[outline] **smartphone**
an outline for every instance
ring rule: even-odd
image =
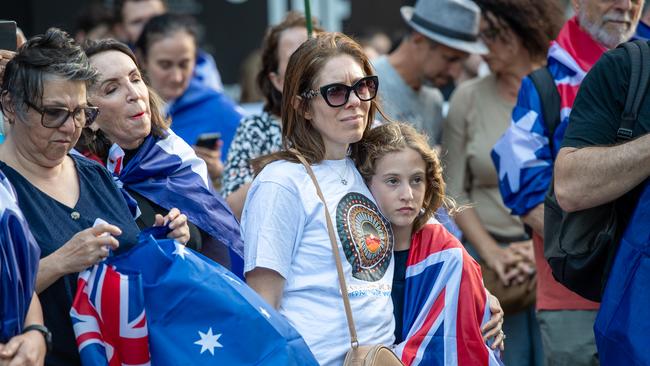
[[[195,144],[197,146],[212,149],[216,149],[217,147],[217,143],[221,138],[221,134],[217,132],[213,133],[206,133],[199,135],[199,136]]]
[[[17,45],[17,41],[16,32],[17,26],[15,21],[4,20],[0,20],[0,49],[8,50],[12,51],[16,51]]]

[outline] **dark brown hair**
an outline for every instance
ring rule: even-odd
[[[297,27],[306,27],[306,17],[300,13],[290,11],[282,22],[269,28],[264,38],[261,48],[262,67],[257,75],[257,83],[266,100],[264,110],[275,115],[280,115],[281,109],[282,94],[275,88],[269,79],[269,74],[273,72],[278,72],[279,63],[278,48],[282,33],[286,30]],[[315,32],[323,32],[322,28],[318,27],[316,19],[312,18]]]
[[[393,122],[384,124],[371,130],[361,142],[357,151],[352,157],[365,181],[368,185],[376,171],[376,167],[379,160],[388,154],[397,152],[410,148],[418,152],[426,164],[426,189],[422,207],[424,211],[415,220],[413,224],[413,233],[423,227],[439,207],[444,206],[455,213],[456,209],[455,201],[445,195],[445,183],[443,179],[442,166],[437,152],[429,146],[426,137],[409,124]]]
[[[482,14],[488,23],[489,27],[495,34],[503,39],[506,29],[511,29],[516,36],[521,39],[522,45],[528,50],[533,60],[542,60],[546,59],[548,48],[551,42],[557,35],[564,21],[564,14],[557,0],[473,0],[481,9]]]
[[[171,124],[171,120],[165,117],[162,111],[164,103],[154,90],[147,84],[147,88],[149,95],[149,104],[151,116],[151,134],[159,138],[164,138],[168,135],[167,130]],[[112,144],[101,131],[93,131],[89,128],[84,128],[82,135],[77,146],[82,149],[86,149],[97,155],[104,160],[107,156],[108,150]],[[137,59],[129,47],[125,44],[113,39],[103,39],[96,41],[89,41],[83,44],[83,48],[86,54],[89,59],[94,56],[104,52],[113,51],[121,52],[131,58],[137,67],[138,64]]]
[[[326,151],[322,137],[309,120],[305,119],[304,114],[308,110],[311,99],[301,98],[298,108],[294,108],[294,99],[307,91],[316,87],[315,83],[320,72],[329,60],[339,55],[349,55],[362,67],[365,75],[373,75],[373,69],[361,46],[348,36],[338,32],[326,33],[318,34],[301,45],[289,59],[285,78],[281,112],[282,120],[282,132],[283,150],[279,152],[262,157],[253,161],[253,165],[256,171],[260,170],[267,164],[276,160],[285,160],[297,162],[293,154],[287,151],[291,148],[298,150],[310,164],[315,164],[324,160]],[[371,100],[365,129],[362,140],[370,130],[378,106],[376,100]],[[358,147],[359,142],[350,144],[350,149],[353,154]]]

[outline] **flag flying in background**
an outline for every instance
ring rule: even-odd
[[[112,257],[80,274],[78,288],[71,314],[83,365],[209,365],[318,365],[302,338],[287,321],[249,287],[230,272],[214,262],[170,239],[156,240],[145,231],[137,246],[121,256]]]
[[[594,329],[599,358],[602,365],[650,365],[650,354],[648,350],[650,331],[650,181],[646,181],[636,208],[626,229],[620,244],[611,269],[595,324]]]
[[[214,192],[209,179],[205,162],[196,155],[189,145],[171,131],[167,130],[168,136],[160,139],[152,135],[147,137],[135,155],[124,165],[124,151],[115,143],[111,148],[106,166],[116,178],[118,187],[131,189],[168,210],[175,207],[188,217],[188,220],[217,240],[227,246],[240,257],[243,257],[243,244],[240,234],[239,224],[222,197]]]
[[[17,203],[17,199],[13,188],[6,177],[0,171],[0,343],[5,343],[11,338],[22,333],[25,317],[29,308],[35,288],[35,283],[40,255],[40,249],[30,231],[23,215]]]
[[[405,341],[396,346],[396,351],[406,366],[425,365],[445,366],[458,365],[494,366],[502,365],[498,351],[491,350],[481,336],[480,326],[489,320],[490,312],[479,266],[464,249],[461,243],[440,224],[428,224],[414,235],[407,261],[403,327],[402,331]]]

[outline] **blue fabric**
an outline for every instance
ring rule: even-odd
[[[160,139],[151,135],[147,137],[134,156],[120,169],[115,174],[120,183],[124,187],[136,192],[165,209],[177,208],[186,215],[191,222],[219,241],[235,251],[239,256],[243,257],[243,244],[240,233],[240,227],[238,222],[223,198],[210,190],[204,163],[193,154],[192,150],[171,132],[166,138]],[[203,167],[204,177],[199,172],[199,167]],[[194,166],[195,163],[202,166]]]
[[[649,40],[650,40],[650,26],[646,24],[642,21],[639,21],[634,38],[634,39]]]
[[[12,337],[22,333],[25,317],[31,303],[39,263],[40,251],[17,204],[15,194],[10,184],[4,175],[0,171],[0,343],[7,343]]]
[[[222,154],[222,160],[225,161],[229,147],[234,137],[235,133],[243,114],[234,102],[224,94],[216,91],[208,87],[196,80],[192,80],[184,94],[174,101],[168,109],[168,114],[172,119],[171,129],[190,145],[195,145],[200,134],[219,132],[223,141]]]
[[[197,253],[169,239],[159,240],[143,235],[138,246],[124,256],[108,258],[105,262],[80,275],[80,283],[85,282],[86,291],[78,291],[72,314],[79,339],[97,338],[97,342],[88,342],[80,347],[84,365],[103,365],[128,363],[125,357],[133,357],[136,350],[146,357],[147,351],[142,349],[148,345],[152,365],[178,365],[182,364],[205,365],[318,365],[306,344],[290,323],[243,282],[219,265]],[[112,291],[110,287],[123,287],[120,283],[129,283],[129,291],[120,291],[112,308],[106,308],[102,299],[102,307],[96,306],[99,292],[105,296]],[[115,308],[125,309],[114,322],[124,323],[124,327],[93,319],[112,319],[103,313],[118,313]],[[116,276],[101,275],[112,270],[122,273],[117,284],[111,283]],[[132,313],[127,305],[142,303],[144,299],[144,308],[138,306]],[[120,329],[119,335],[105,334],[109,329]],[[144,326],[139,314],[143,314],[147,322]],[[148,342],[139,342],[143,337],[148,337]]]
[[[214,59],[210,54],[200,48],[197,53],[196,62],[194,72],[193,79],[198,81],[207,86],[219,92],[223,91],[223,86],[220,74]]]
[[[71,208],[55,200],[34,186],[17,172],[0,161],[0,169],[7,177],[15,189],[19,205],[41,250],[41,258],[48,256],[61,247],[77,233],[93,226],[95,219],[100,218],[109,223],[118,226],[123,232],[117,238],[120,244],[117,254],[122,253],[137,243],[137,237],[140,232],[119,190],[115,185],[111,176],[107,170],[97,163],[81,157],[70,155],[76,165],[79,182],[79,199],[75,206]],[[46,365],[78,365],[80,362],[73,331],[68,314],[76,288],[76,274],[70,274],[60,278],[38,295],[43,308],[45,324],[53,333],[53,350],[46,355]],[[80,215],[76,220],[72,218],[73,211]]]
[[[611,270],[594,328],[599,357],[602,365],[650,365],[650,354],[648,350],[648,341],[650,332],[650,183],[647,181],[630,222],[623,236]]]

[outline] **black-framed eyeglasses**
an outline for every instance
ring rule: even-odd
[[[355,95],[362,101],[368,101],[374,99],[376,96],[378,88],[378,76],[372,75],[360,79],[351,86],[340,83],[335,83],[326,85],[319,88],[319,91],[315,90],[309,90],[301,94],[303,98],[310,99],[316,96],[320,93],[323,97],[326,103],[331,107],[339,107],[344,105],[348,102],[351,91],[354,91]]]
[[[41,124],[47,128],[58,128],[64,124],[72,114],[76,127],[85,127],[91,124],[95,120],[99,113],[99,108],[94,106],[78,107],[71,111],[69,109],[62,107],[48,106],[38,107],[25,100],[25,104],[36,111],[41,114]]]

